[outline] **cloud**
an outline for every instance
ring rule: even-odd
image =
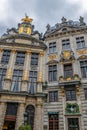
[[[33,22],[34,26],[35,24],[35,29],[41,31],[39,32],[43,32],[45,31],[45,27],[48,23],[52,25],[57,24],[55,23],[61,22],[62,15],[69,19],[75,20],[79,19],[80,14],[81,15],[86,17],[85,18],[87,21],[87,17],[86,15],[87,11],[86,4],[87,6],[87,1],[85,0],[43,0],[45,1],[39,0],[20,0],[0,0],[0,34],[4,33],[7,28],[16,27],[19,22],[21,22],[21,20],[24,16],[26,12],[28,16],[34,19]]]

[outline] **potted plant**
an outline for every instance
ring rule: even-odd
[[[59,78],[59,81],[63,81],[64,79],[63,75],[62,77],[61,75]]]
[[[75,80],[79,80],[79,75],[78,74],[74,74],[74,78]]]
[[[31,130],[31,126],[29,125],[22,125],[17,129],[20,130]]]

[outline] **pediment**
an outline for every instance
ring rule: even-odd
[[[49,60],[51,61],[47,62],[47,65],[53,64],[57,64],[59,62],[56,60]]]
[[[9,45],[11,44],[12,46],[12,44],[21,45],[25,45],[35,47],[33,46],[37,47],[41,47],[46,48],[46,46],[43,41],[40,40],[35,38],[35,37],[30,36],[26,35],[21,35],[17,34],[15,35],[7,35],[3,37],[0,39],[0,43],[5,43]]]
[[[85,59],[87,59],[87,55],[82,55],[78,57],[78,60]]]

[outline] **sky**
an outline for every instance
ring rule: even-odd
[[[6,32],[7,29],[9,28],[9,29],[13,27],[17,28],[19,22],[20,24],[23,17],[25,17],[25,13],[31,18],[33,18],[33,20],[32,24],[36,25],[35,26],[35,30],[37,30],[41,33],[42,32],[43,34],[46,30],[46,26],[48,23],[52,26],[53,26],[57,23],[60,23],[63,16],[69,20],[73,20],[78,21],[80,16],[83,16],[84,18],[84,20],[87,24],[87,0],[0,0],[0,35],[1,35]]]

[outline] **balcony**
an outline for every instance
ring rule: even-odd
[[[66,78],[62,76],[59,77],[59,85],[61,86],[70,85],[74,85],[75,83],[75,85],[80,83],[80,78],[78,74],[74,74],[74,76],[67,76]]]

